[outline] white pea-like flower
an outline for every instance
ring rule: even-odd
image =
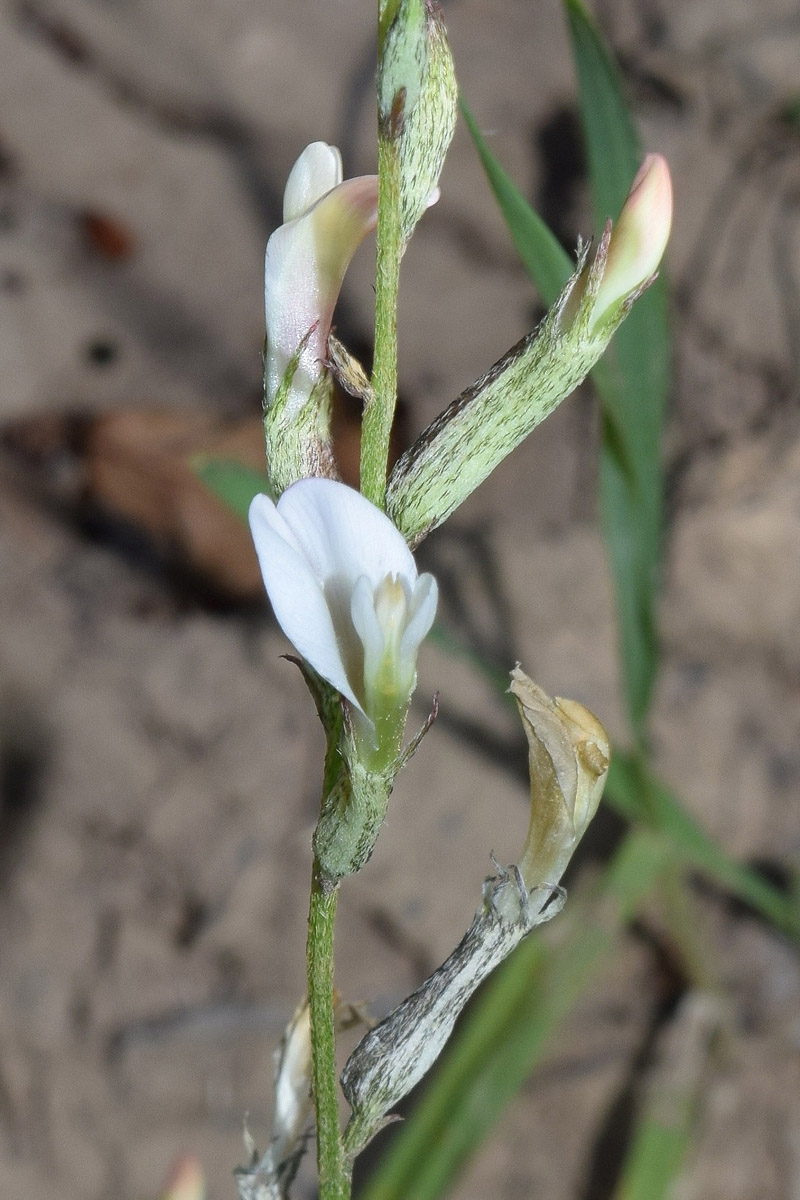
[[[419,646],[433,624],[437,601],[437,584],[431,574],[419,574],[412,554],[402,536],[386,515],[359,493],[337,481],[320,478],[300,479],[285,491],[276,504],[263,494],[254,498],[249,513],[251,529],[266,589],[279,624],[302,658],[351,704],[356,729],[369,753],[389,758],[397,752],[410,699],[416,683],[416,659]]]

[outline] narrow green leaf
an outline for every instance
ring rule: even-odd
[[[698,1101],[707,1064],[723,1019],[724,1009],[715,995],[696,990],[685,995],[669,1023],[660,1033],[657,1063],[649,1074],[644,1102],[618,1182],[612,1200],[664,1200],[673,1195],[691,1142]]]
[[[508,227],[515,247],[526,269],[534,281],[546,306],[551,306],[572,273],[574,264],[553,233],[531,206],[492,154],[472,114],[462,97],[461,110],[491,187]]]
[[[605,361],[614,387],[603,389],[604,435],[600,477],[602,522],[614,574],[628,709],[635,735],[641,740],[658,667],[658,652],[655,615],[660,565],[663,487],[661,448],[665,404],[669,388],[671,352],[665,281],[662,276],[638,302],[620,329]],[[579,84],[580,107],[598,233],[609,217],[617,217],[643,156],[619,72],[582,0],[564,0]]]
[[[507,225],[515,248],[546,306],[552,305],[574,269],[573,261],[547,225],[531,206],[491,152],[472,113],[462,97],[460,103],[464,118],[496,200]],[[613,384],[602,360],[592,370],[592,378],[601,396]]]
[[[267,477],[236,461],[208,457],[198,455],[192,461],[192,469],[208,488],[232,511],[246,522],[250,504],[255,495],[270,492]]]
[[[582,0],[564,0],[579,86],[581,112],[597,230],[601,229],[608,218],[616,219],[641,160],[641,148],[618,68]]]
[[[591,372],[603,406],[603,447],[601,467],[601,506],[603,527],[615,577],[619,624],[628,705],[634,729],[641,732],[657,667],[657,651],[654,612],[661,524],[661,490],[660,445],[664,400],[668,379],[669,346],[663,285],[658,281],[634,306],[604,358]],[[493,156],[472,115],[462,99],[462,111],[488,179],[519,255],[546,304],[551,304],[570,273],[572,262],[563,248]],[[618,214],[636,169],[631,167],[618,200],[611,196],[612,188],[607,179],[599,185],[604,198],[597,207],[613,204],[613,215]],[[609,161],[638,162],[638,157],[624,154],[624,141]]]
[[[701,872],[720,886],[751,906],[784,933],[792,938],[800,938],[800,910],[796,897],[784,895],[757,872],[727,855],[713,838],[701,828],[676,796],[667,787],[648,772],[635,757],[615,748],[604,799],[624,818],[648,824],[668,839],[675,853],[687,865]]]
[[[666,1126],[655,1120],[645,1120],[637,1130],[621,1185],[614,1193],[614,1200],[666,1200],[671,1194],[684,1160],[691,1135],[691,1123],[687,1115],[685,1122],[677,1126]]]
[[[532,938],[521,946],[486,985],[476,1005],[458,1030],[435,1077],[363,1191],[361,1200],[434,1200],[447,1190],[516,1092],[538,1062],[550,1040],[608,954],[618,934],[651,891],[668,861],[669,850],[665,840],[646,832],[629,833],[598,885],[581,899],[571,901],[561,921],[569,920],[569,935],[556,949],[540,938]]]

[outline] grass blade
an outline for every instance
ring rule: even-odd
[[[624,202],[641,158],[641,147],[618,69],[596,26],[582,0],[564,0],[574,60],[578,78],[581,115],[597,231],[601,230],[608,218],[616,218]]]
[[[472,114],[462,98],[461,110],[491,187],[510,232],[515,247],[524,265],[548,307],[552,305],[574,269],[574,264],[553,233],[530,205],[491,152]]]
[[[198,456],[193,459],[191,466],[195,473],[212,492],[229,508],[246,522],[250,504],[255,495],[270,492],[266,475],[255,471],[236,461],[202,456]]]
[[[675,1125],[666,1125],[655,1119],[645,1119],[636,1132],[621,1185],[614,1195],[614,1200],[665,1200],[671,1194],[685,1156],[691,1133],[691,1124],[688,1118]]]
[[[614,575],[628,710],[635,735],[641,739],[659,664],[655,617],[661,545],[663,479],[661,460],[662,429],[670,378],[671,345],[667,314],[666,286],[662,276],[636,304],[618,332],[606,360],[614,386],[603,391],[604,429],[600,485],[602,522]],[[564,0],[579,84],[580,107],[597,228],[619,213],[641,159],[641,150],[618,70],[582,0]]]
[[[665,840],[646,831],[629,834],[592,893],[568,906],[570,933],[556,950],[539,937],[525,942],[486,985],[476,1006],[461,1025],[417,1108],[402,1128],[378,1168],[361,1193],[361,1200],[433,1200],[445,1193],[541,1057],[549,1041],[608,954],[621,928],[650,893],[668,862],[669,848]]]
[[[702,829],[673,793],[643,767],[635,757],[615,748],[604,799],[621,815],[631,821],[645,822],[667,838],[674,851],[686,865],[700,871],[709,879],[754,909],[786,935],[796,939],[800,938],[800,908],[794,895],[786,896],[757,872],[727,855],[714,839]]]
[[[650,1080],[643,1112],[634,1135],[612,1200],[665,1200],[673,1194],[691,1142],[702,1078],[722,1017],[719,1000],[709,994],[691,993],[683,999],[667,1032],[666,1043],[662,1048],[659,1063]]]

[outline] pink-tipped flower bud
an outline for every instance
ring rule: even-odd
[[[660,154],[647,154],[634,180],[618,220],[613,227],[604,272],[594,303],[594,325],[614,306],[638,291],[652,279],[664,254],[671,228],[673,201],[671,176],[666,160]]]
[[[179,1158],[172,1167],[166,1188],[162,1196],[162,1200],[205,1200],[206,1194],[206,1184],[204,1171],[198,1160],[192,1155],[186,1154]]]
[[[273,233],[267,245],[265,267],[266,346],[264,379],[265,393],[264,423],[270,487],[276,498],[297,479],[320,475],[335,476],[330,423],[332,379],[328,366],[328,346],[333,313],[346,270],[355,251],[377,222],[378,177],[364,176],[343,180],[339,149],[317,141],[306,148],[291,170],[284,196],[284,223]]]
[[[265,301],[267,334],[265,376],[267,407],[273,402],[295,355],[300,356],[290,385],[295,396],[289,400],[294,409],[301,405],[323,374],[332,317],[347,266],[364,237],[374,228],[377,218],[377,176],[363,176],[343,181],[341,156],[336,148],[318,141],[309,145],[294,165],[286,185],[284,200],[284,223],[271,237],[267,246],[265,272]]]

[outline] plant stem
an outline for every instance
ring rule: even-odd
[[[400,265],[403,249],[399,217],[400,162],[397,141],[381,132],[379,139],[379,183],[376,278],[375,338],[372,382],[373,396],[365,409],[362,428],[361,463],[361,489],[364,495],[381,509],[385,508],[385,495],[389,445],[397,394],[397,303]]]
[[[315,861],[313,870],[308,925],[307,968],[311,1035],[313,1091],[317,1131],[317,1153],[320,1200],[349,1200],[351,1193],[349,1171],[345,1163],[338,1115],[338,1083],[336,1063],[333,988],[334,963],[333,958],[334,926],[338,895],[338,884],[326,884],[321,878],[318,865]]]

